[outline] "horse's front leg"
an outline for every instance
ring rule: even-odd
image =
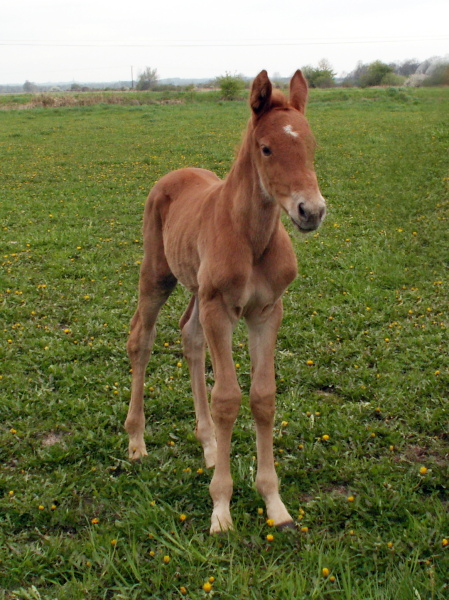
[[[210,492],[213,503],[210,534],[218,533],[232,528],[232,520],[230,512],[230,500],[232,495],[233,485],[230,469],[230,452],[232,431],[239,409],[241,401],[241,393],[237,380],[232,355],[232,334],[236,319],[232,319],[221,297],[217,296],[214,300],[200,301],[200,320],[206,337],[212,360],[215,382],[211,395],[211,411],[216,433],[217,449],[215,471],[210,486]]]
[[[246,319],[249,333],[250,352],[252,367],[252,380],[250,392],[250,405],[255,420],[257,440],[257,459],[258,463],[256,479],[256,486],[266,504],[268,518],[273,520],[276,525],[282,527],[293,527],[294,523],[279,495],[279,486],[274,464],[273,443],[273,431],[275,408],[275,385],[274,354],[277,334],[282,318],[282,302],[280,298],[273,307],[261,312],[255,311]]]

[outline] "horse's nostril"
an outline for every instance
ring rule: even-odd
[[[304,208],[304,204],[302,203],[301,202],[298,206],[298,208],[299,216],[303,219],[307,219],[307,214]]]

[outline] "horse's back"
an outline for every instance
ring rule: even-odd
[[[189,195],[192,190],[196,195],[203,193],[208,187],[221,181],[216,174],[209,170],[200,168],[189,167],[172,171],[163,176],[155,185],[150,193],[149,198],[160,196],[161,193],[173,201],[185,196]]]

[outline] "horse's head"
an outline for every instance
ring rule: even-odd
[[[299,69],[291,79],[289,101],[278,91],[273,89],[266,71],[262,71],[253,82],[250,98],[252,113],[251,139],[253,160],[256,166],[262,191],[266,197],[277,201],[288,214],[299,230],[305,232],[315,230],[323,220],[326,210],[326,203],[320,192],[314,168],[315,140],[304,114],[307,100],[307,83]]]

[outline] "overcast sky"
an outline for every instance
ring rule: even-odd
[[[84,82],[130,80],[132,70],[135,78],[147,66],[157,69],[159,78],[178,77],[212,78],[227,73],[240,73],[252,77],[264,68],[272,75],[290,76],[299,66],[316,65],[323,57],[329,61],[338,75],[352,71],[359,61],[366,63],[379,59],[386,62],[415,58],[419,60],[449,54],[449,0],[231,0],[71,0],[9,0],[3,4],[0,14],[0,83]]]

